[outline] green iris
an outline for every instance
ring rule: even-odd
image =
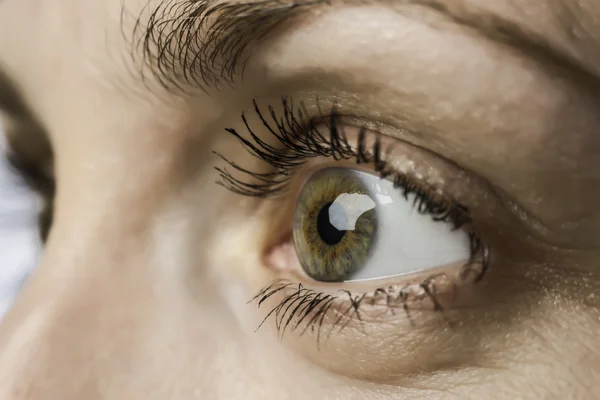
[[[363,266],[368,258],[375,239],[377,228],[377,218],[374,201],[369,197],[369,189],[359,177],[358,172],[347,168],[328,168],[319,171],[312,176],[303,187],[299,196],[294,218],[293,238],[296,251],[304,271],[315,280],[333,282],[347,280]]]

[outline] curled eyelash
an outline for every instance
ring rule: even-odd
[[[257,332],[269,318],[273,317],[280,340],[284,338],[285,333],[288,328],[293,331],[297,330],[302,326],[300,336],[304,335],[309,329],[313,332],[317,331],[317,342],[320,342],[320,336],[326,314],[330,309],[337,298],[338,297],[305,288],[300,282],[295,289],[293,283],[280,280],[278,280],[260,291],[251,301],[256,300],[259,308],[268,299],[275,294],[289,289],[293,289],[287,296],[268,312],[266,316],[259,325],[256,330]]]
[[[328,294],[304,287],[303,283],[294,283],[283,279],[277,280],[264,288],[248,302],[256,302],[258,308],[262,307],[268,299],[278,294],[283,294],[283,298],[272,307],[257,327],[256,332],[270,319],[272,319],[281,341],[287,332],[297,331],[301,337],[308,332],[315,335],[318,347],[336,331],[342,331],[352,324],[353,328],[366,335],[369,320],[381,320],[386,317],[396,316],[398,312],[404,313],[411,326],[415,327],[410,302],[416,300],[427,300],[432,312],[441,314],[446,322],[452,326],[453,322],[444,315],[445,309],[437,297],[437,280],[448,276],[443,273],[438,273],[427,278],[421,282],[408,284],[402,286],[394,285],[378,288],[368,293],[356,294],[342,288],[334,294]]]
[[[396,316],[399,309],[404,313],[411,326],[415,326],[411,311],[410,302],[416,300],[428,300],[433,312],[442,314],[446,322],[452,327],[453,322],[444,315],[445,308],[438,297],[437,287],[438,279],[448,278],[446,273],[436,273],[419,282],[400,285],[390,285],[378,288],[371,292],[358,294],[340,288],[336,294],[328,294],[304,287],[303,283],[294,283],[281,278],[260,290],[249,302],[256,302],[258,308],[262,307],[268,299],[279,293],[283,293],[285,297],[272,307],[258,326],[256,332],[260,329],[266,321],[272,318],[281,341],[287,331],[299,331],[301,337],[308,331],[316,335],[317,345],[320,346],[325,328],[330,329],[324,337],[328,339],[336,329],[340,331],[344,329],[352,322],[358,323],[358,329],[366,335],[366,313],[362,306],[366,305],[373,307],[379,304],[381,312],[368,316],[377,320],[389,315]],[[478,283],[486,273],[490,259],[489,249],[479,239],[475,234],[469,234],[472,257],[463,267],[459,273],[459,279],[463,282],[472,277],[472,284]],[[326,319],[331,322],[325,325]],[[457,289],[453,283],[453,291]]]
[[[352,146],[339,123],[341,116],[335,109],[325,117],[319,107],[320,118],[308,119],[308,113],[303,103],[298,107],[294,107],[293,102],[283,97],[283,116],[278,116],[273,106],[268,106],[268,116],[262,112],[256,101],[253,102],[255,112],[264,127],[276,140],[278,147],[265,142],[252,129],[245,114],[241,116],[249,138],[231,128],[225,129],[243,144],[244,148],[253,156],[269,164],[273,169],[268,172],[251,171],[230,160],[218,152],[213,152],[243,178],[238,178],[225,167],[215,167],[219,174],[218,184],[237,194],[245,196],[263,198],[275,196],[285,190],[294,176],[294,172],[312,158],[319,157],[332,158],[337,161],[355,159],[357,164],[369,164],[382,179],[390,179],[395,187],[401,190],[406,201],[412,195],[414,208],[423,215],[429,215],[436,221],[451,222],[455,230],[471,222],[468,208],[456,202],[443,198],[434,198],[428,190],[406,175],[398,172],[388,164],[387,159],[391,148],[383,149],[380,133],[369,133],[375,135],[372,147],[367,144],[367,129],[363,127],[359,131],[356,148]],[[319,131],[317,122],[327,121],[328,134]]]

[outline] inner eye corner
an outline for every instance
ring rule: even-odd
[[[282,228],[285,229],[270,235],[264,243],[261,253],[261,261],[262,265],[275,271],[283,272],[289,269],[289,264],[295,254],[295,250],[293,242],[293,234],[292,229]]]

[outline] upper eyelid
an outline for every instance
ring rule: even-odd
[[[367,128],[367,125],[356,124],[361,118],[352,116],[348,122],[357,129],[363,126],[375,136],[386,137],[397,140],[414,150],[408,161],[415,161],[412,155],[419,154],[426,158],[422,161],[425,171],[434,166],[430,162],[441,163],[433,169],[444,171],[442,178],[446,181],[443,185],[444,191],[449,190],[449,199],[460,205],[465,204],[473,205],[485,198],[485,206],[472,209],[474,220],[477,226],[483,225],[488,226],[484,219],[493,214],[496,223],[499,215],[503,216],[501,221],[504,226],[523,227],[527,233],[527,240],[533,240],[544,248],[550,249],[551,244],[547,241],[543,234],[537,231],[544,225],[530,226],[535,222],[527,211],[507,194],[502,196],[504,192],[484,177],[475,173],[438,153],[414,143]],[[248,196],[247,187],[256,190],[253,186],[255,182],[247,176],[258,178],[259,184],[269,183],[275,178],[281,177],[281,172],[274,168],[245,169],[228,158],[216,153],[239,172],[245,173],[245,178],[238,179],[223,168],[216,167],[221,175],[221,179],[229,177],[229,182],[242,185],[233,188],[236,193]],[[327,118],[327,112],[337,112],[337,107],[323,109],[315,108],[310,104],[311,113],[319,112],[319,117],[311,117],[309,112],[299,124],[322,121]],[[289,191],[276,189],[268,193],[257,190],[258,197],[268,197],[274,194],[286,195]],[[245,133],[234,135],[252,146],[256,142]],[[456,179],[465,172],[469,178],[469,190],[465,191],[463,183],[464,179]],[[423,181],[425,187],[432,191],[440,188],[433,182]],[[260,121],[249,126],[250,122],[246,121],[247,127],[261,129],[266,133]],[[300,164],[295,167],[294,171],[290,170],[289,178],[293,176],[296,169],[306,164],[307,159],[302,159]],[[515,236],[514,240],[520,243],[524,240],[525,236],[520,234]],[[293,182],[297,184],[297,179],[288,179],[282,188]],[[265,138],[258,130],[255,137],[261,141]],[[448,184],[453,185],[458,191],[449,188]],[[233,129],[227,129],[232,133],[238,133]],[[345,125],[344,120],[340,120],[340,125]],[[229,185],[224,184],[225,188],[232,189]],[[452,181],[456,180],[457,183],[448,182],[448,178]],[[340,114],[344,119],[347,114]],[[419,177],[411,176],[419,181]],[[405,175],[401,170],[395,170]],[[276,114],[273,118],[278,119]],[[244,147],[248,148],[244,142]]]
[[[381,167],[389,168],[388,162],[396,158],[386,159],[390,155],[386,152],[393,149],[397,143],[402,143],[430,159],[439,159],[445,171],[449,167],[458,172],[466,170],[462,166],[436,152],[415,143],[408,137],[406,141],[389,133],[383,133],[367,119],[340,113],[337,105],[322,106],[317,96],[316,104],[310,104],[310,111],[302,101],[299,106],[295,106],[293,97],[282,97],[282,112],[270,105],[266,110],[254,100],[253,104],[254,112],[259,119],[256,123],[251,123],[243,112],[244,134],[233,128],[225,129],[241,142],[246,151],[258,155],[261,160],[270,164],[271,170],[248,170],[218,152],[213,152],[235,170],[262,183],[276,183],[277,187],[290,181],[292,172],[308,163],[310,159],[320,156],[331,157],[336,160],[345,159],[356,159],[356,164],[374,165],[376,172],[381,173],[375,164],[380,156]],[[437,180],[426,180],[416,175],[411,177],[422,183],[423,187],[444,197]],[[221,178],[223,186],[231,188],[226,183],[240,183],[225,169],[216,166]],[[269,137],[273,136],[279,140],[274,147],[264,141],[265,137],[259,132],[266,127]],[[411,171],[393,170],[407,176],[419,173],[413,170],[415,160],[410,156]],[[353,139],[347,136],[348,127],[358,132],[350,135]],[[377,152],[373,146],[377,143],[384,143]],[[273,194],[261,191],[259,197],[265,197]],[[298,146],[307,147],[298,154]],[[252,190],[252,183],[245,187]],[[256,195],[244,191],[245,195]],[[335,132],[336,138],[329,137]],[[490,183],[481,178],[486,185]],[[322,126],[327,132],[320,131]]]
[[[283,113],[278,115],[273,107],[269,106],[269,113],[265,115],[256,101],[253,102],[255,112],[264,126],[279,142],[275,147],[256,134],[243,113],[242,119],[250,138],[246,138],[234,129],[226,130],[240,141],[247,151],[271,165],[272,170],[265,172],[251,171],[230,160],[219,153],[214,152],[237,172],[252,179],[250,181],[237,178],[225,168],[215,167],[221,179],[218,183],[235,193],[253,197],[268,197],[279,194],[292,182],[293,173],[312,159],[319,156],[332,158],[336,161],[354,159],[356,164],[370,165],[381,178],[390,178],[396,186],[402,188],[405,197],[412,193],[417,194],[422,198],[429,197],[439,208],[455,210],[450,214],[443,212],[439,214],[431,213],[438,217],[451,218],[457,227],[470,223],[469,210],[452,197],[448,197],[439,191],[439,187],[431,182],[420,178],[411,156],[411,164],[415,171],[402,171],[390,165],[394,157],[389,158],[393,144],[382,142],[385,135],[362,126],[354,126],[355,145],[351,144],[346,125],[340,120],[335,105],[326,116],[321,106],[317,106],[319,117],[310,118],[303,103],[298,107],[294,107],[293,99],[282,98]],[[432,154],[430,159],[439,158],[444,164],[444,170],[450,165],[441,158]],[[326,132],[320,131],[319,126],[326,126]],[[399,138],[386,138],[393,143]],[[435,199],[430,196],[435,192]]]
[[[238,3],[232,1],[214,5],[210,1],[174,0],[164,0],[151,11],[149,17],[141,16],[135,19],[131,41],[134,58],[140,49],[144,68],[148,68],[162,86],[171,91],[186,91],[190,88],[210,89],[217,88],[224,83],[231,83],[242,73],[249,58],[247,50],[252,43],[262,39],[285,22],[315,7],[335,7],[327,0],[292,0],[285,2],[278,0]],[[520,49],[523,54],[543,59],[551,64],[569,68],[574,75],[588,81],[593,72],[572,54],[561,49],[547,38],[522,24],[518,24],[496,14],[479,10],[473,11],[466,7],[452,7],[446,2],[439,0],[406,0],[400,3],[394,3],[387,0],[343,0],[341,5],[390,4],[390,10],[400,11],[402,6],[413,5],[425,7],[441,14],[456,25],[475,31],[487,38]],[[122,24],[127,23],[122,16]]]

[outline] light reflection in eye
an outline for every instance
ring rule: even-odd
[[[361,216],[366,212],[375,208],[376,204],[367,194],[349,193],[341,193],[328,209],[330,224],[340,231],[355,231],[356,223]]]

